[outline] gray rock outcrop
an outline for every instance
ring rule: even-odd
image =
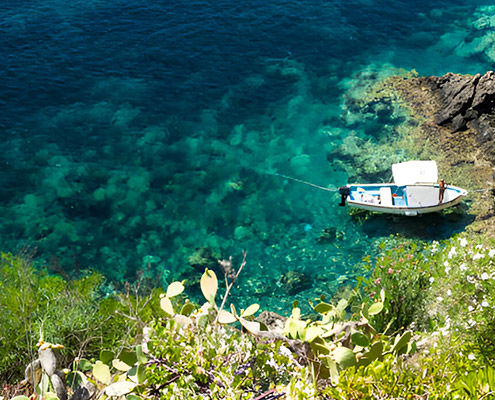
[[[495,74],[492,70],[483,75],[477,74],[473,76],[469,75],[461,75],[450,73],[440,77],[429,77],[423,78],[425,83],[433,92],[437,94],[442,104],[442,109],[434,116],[434,122],[438,125],[449,125],[453,132],[465,130],[468,128],[468,124],[482,117],[486,118],[487,115],[491,115],[495,122]]]

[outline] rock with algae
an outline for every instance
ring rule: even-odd
[[[334,243],[336,240],[341,239],[345,236],[345,233],[341,231],[335,227],[331,226],[333,227],[324,228],[321,232],[317,240],[318,243],[325,244]]]
[[[204,272],[205,268],[213,270],[218,270],[218,257],[215,256],[210,248],[206,247],[199,247],[189,258],[189,262],[192,267],[197,270]]]
[[[280,280],[283,285],[284,290],[290,295],[302,292],[303,290],[307,289],[311,286],[312,282],[310,277],[306,273],[299,271],[294,270],[290,270],[282,275]]]

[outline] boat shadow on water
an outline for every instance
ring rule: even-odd
[[[360,225],[360,229],[370,238],[375,238],[398,234],[405,237],[423,240],[441,240],[446,239],[457,233],[461,232],[469,225],[474,222],[476,216],[468,213],[468,208],[464,203],[452,209],[441,212],[424,214],[413,217],[398,215],[385,214],[366,211],[357,211],[352,213],[351,219],[352,223]]]

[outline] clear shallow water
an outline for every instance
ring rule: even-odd
[[[197,280],[200,270],[190,266],[189,257],[199,248],[208,247],[213,258],[233,256],[240,263],[242,249],[248,252],[247,265],[233,297],[242,307],[255,300],[272,309],[287,311],[294,297],[302,301],[323,294],[330,295],[362,272],[356,265],[386,237],[394,233],[431,240],[447,236],[469,222],[467,218],[430,217],[415,221],[377,217],[364,222],[350,217],[346,208],[338,208],[338,196],[270,175],[278,172],[335,188],[350,181],[389,177],[381,171],[371,178],[356,169],[356,154],[349,150],[355,138],[373,142],[381,140],[381,128],[399,121],[392,118],[370,120],[342,111],[343,97],[359,87],[353,86],[353,77],[362,70],[389,74],[393,67],[417,70],[422,75],[440,75],[447,72],[474,73],[490,70],[493,60],[490,45],[482,43],[492,30],[493,10],[459,2],[303,1],[198,1],[152,2],[148,1],[63,1],[4,1],[0,7],[0,106],[1,162],[0,234],[3,250],[14,251],[25,245],[38,247],[38,257],[72,275],[88,267],[103,271],[116,286],[125,279],[133,280],[143,267],[156,284],[165,285],[175,279]],[[303,274],[300,285],[293,288],[283,277],[289,270]],[[329,232],[325,241],[320,238],[325,229]]]

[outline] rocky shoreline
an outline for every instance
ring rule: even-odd
[[[453,132],[470,131],[475,135],[476,142],[486,159],[492,163],[495,161],[495,74],[492,70],[483,75],[477,74],[473,76],[465,75],[447,74],[441,77],[432,77],[420,78],[440,100],[441,108],[434,117],[434,121],[437,125],[446,127]]]
[[[436,159],[439,165],[439,173],[449,182],[465,188],[471,192],[468,200],[469,212],[476,216],[475,222],[467,228],[495,235],[495,191],[494,176],[495,154],[495,73],[490,71],[483,75],[462,75],[450,73],[440,77],[432,76],[420,77],[414,72],[401,72],[393,76],[371,84],[360,104],[361,109],[370,109],[381,107],[385,104],[393,104],[407,111],[409,117],[398,130],[398,137],[394,147],[412,148],[412,153],[422,159]]]
[[[456,169],[460,164],[467,164],[470,168],[474,179],[480,187],[472,190],[480,190],[478,199],[480,207],[474,207],[479,210],[478,221],[484,221],[493,220],[495,213],[493,178],[493,167],[495,163],[495,74],[492,70],[482,75],[461,75],[449,73],[440,77],[428,77],[416,78],[421,87],[427,90],[435,100],[437,107],[432,109],[433,115],[426,115],[433,125],[438,127],[436,134],[448,139],[450,145],[442,147],[450,148],[449,154],[456,153],[455,161],[450,163],[455,177]],[[493,223],[483,223],[483,230],[493,231]],[[420,108],[420,103],[415,106]],[[431,134],[432,130],[426,131]]]

